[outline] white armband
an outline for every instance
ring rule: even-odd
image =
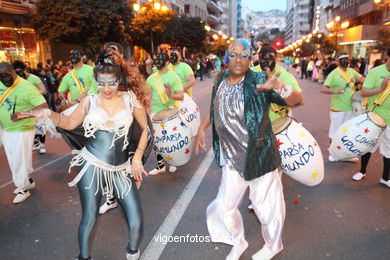
[[[289,85],[285,85],[282,89],[280,93],[280,95],[283,99],[288,97],[292,94],[293,90],[293,87]]]

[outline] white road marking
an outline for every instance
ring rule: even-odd
[[[163,236],[171,236],[176,228],[197,190],[204,177],[214,158],[213,151],[211,148],[206,155],[202,162],[183,191],[165,219],[141,256],[141,260],[158,260],[162,253],[166,245],[155,239],[156,237]]]
[[[56,162],[66,157],[72,153],[67,153],[69,154],[66,154],[57,158],[56,159],[45,164],[39,167],[33,171],[30,175],[31,175],[36,172]],[[0,185],[0,190],[9,185],[13,183],[13,181],[10,181],[4,184]]]

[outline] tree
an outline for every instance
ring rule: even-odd
[[[380,25],[378,29],[378,36],[376,42],[376,48],[382,51],[386,50],[390,48],[390,26],[388,25]]]
[[[37,13],[33,15],[32,22],[39,36],[52,42],[57,42],[61,41],[67,43],[76,44],[89,49],[96,53],[104,42],[111,41],[116,41],[125,44],[129,43],[130,37],[130,24],[132,17],[131,10],[126,1],[120,0],[114,0],[110,1],[102,0],[69,0],[65,2],[54,0],[42,0],[37,5]]]
[[[300,47],[301,51],[299,52],[301,52],[301,56],[304,57],[310,56],[314,54],[316,50],[316,47],[314,43],[310,42],[308,43],[304,42]]]
[[[206,44],[207,32],[204,27],[204,23],[202,21],[199,17],[195,17],[181,16],[180,17],[176,16],[172,20],[168,22],[166,31],[164,39],[165,39],[165,42],[178,47],[186,47],[191,52],[195,52],[204,49]]]
[[[130,25],[132,29],[132,37],[133,43],[140,46],[144,49],[149,53],[152,54],[152,46],[158,46],[165,41],[164,33],[166,32],[168,23],[177,15],[170,11],[154,10],[152,6],[148,6],[146,10],[144,11],[141,10],[133,19]],[[178,33],[178,32],[175,28],[175,32]]]

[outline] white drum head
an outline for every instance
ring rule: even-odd
[[[385,128],[386,126],[386,124],[383,118],[376,113],[374,112],[370,112],[369,111],[368,116],[373,123],[382,128]]]
[[[152,122],[156,122],[160,123],[163,122],[168,121],[175,117],[179,114],[180,111],[176,109],[172,108],[170,108],[161,111],[153,115]]]
[[[275,135],[280,133],[286,129],[291,123],[292,122],[292,118],[290,117],[282,117],[277,119],[272,122],[272,129]]]

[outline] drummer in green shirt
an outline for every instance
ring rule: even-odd
[[[3,145],[12,175],[12,178],[16,188],[13,193],[16,195],[13,201],[15,204],[20,203],[27,199],[31,195],[29,191],[35,187],[35,182],[29,176],[32,171],[32,152],[31,148],[33,144],[35,131],[35,118],[26,118],[15,122],[15,116],[20,112],[48,107],[44,98],[39,92],[38,89],[32,86],[28,81],[17,75],[11,64],[3,61],[0,65],[0,146]]]
[[[13,62],[13,67],[17,75],[25,79],[38,89],[41,94],[43,95],[47,94],[47,91],[43,83],[39,77],[31,73],[29,73],[26,67],[25,63],[19,60],[17,60]]]
[[[147,78],[147,86],[151,89],[152,93],[152,100],[151,104],[152,114],[158,113],[160,111],[168,108],[173,107],[176,100],[183,100],[184,94],[182,82],[179,76],[174,72],[168,68],[169,60],[169,55],[166,53],[159,53],[157,59],[156,63],[158,71],[154,73]],[[149,172],[149,175],[156,175],[165,172],[166,170],[163,157],[156,153],[157,157],[158,166],[154,169]],[[169,166],[169,172],[174,172],[178,169],[173,166]]]
[[[302,91],[297,81],[294,76],[276,63],[277,52],[272,46],[266,45],[261,48],[259,52],[259,65],[251,68],[254,72],[260,72],[266,70],[266,67],[270,69],[272,75],[275,75],[276,73],[280,73],[279,77],[283,83],[290,86],[295,90],[301,93],[303,101],[303,96]],[[269,112],[269,116],[272,121],[284,116],[292,116],[291,109],[288,107],[282,106],[275,104],[271,104],[271,108]],[[303,105],[303,102],[299,105]]]
[[[181,62],[182,57],[180,51],[176,49],[174,49],[171,54],[170,61],[171,62],[168,68],[175,72],[180,78],[181,79],[184,91],[190,96],[192,97],[192,88],[196,82],[192,68],[186,63],[185,62]]]
[[[387,62],[384,64],[374,68],[369,71],[363,86],[361,95],[364,97],[369,97],[369,103],[368,108],[370,109],[374,107],[374,103],[378,96],[386,94],[388,95],[382,104],[376,105],[373,111],[383,118],[387,126],[379,140],[379,148],[380,152],[383,156],[383,161],[384,163],[382,177],[379,181],[382,184],[390,188],[389,171],[390,173],[390,48],[387,51]],[[358,181],[362,180],[366,175],[366,171],[369,160],[371,156],[371,152],[361,156],[361,168],[359,172],[355,173],[352,177],[353,180]]]
[[[71,51],[70,60],[73,65],[73,70],[66,74],[62,80],[58,90],[60,96],[63,100],[67,100],[66,93],[69,89],[71,101],[79,101],[85,96],[89,94],[98,94],[98,89],[93,74],[93,67],[83,64],[80,51],[76,49]]]
[[[355,115],[352,104],[352,96],[355,92],[355,83],[363,82],[365,78],[353,69],[348,67],[349,65],[349,56],[345,53],[341,53],[338,58],[339,66],[330,73],[320,90],[322,93],[331,95],[330,117],[329,138],[334,139],[337,130],[340,125],[354,117]],[[344,159],[344,161],[349,161],[354,162],[358,161],[358,158]],[[333,162],[336,161],[332,156],[329,156],[329,161]]]

